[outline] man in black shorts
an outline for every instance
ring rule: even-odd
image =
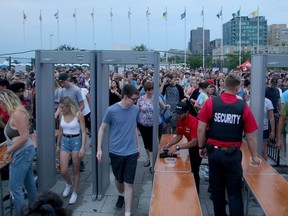
[[[118,200],[116,204],[116,208],[122,208],[125,200],[125,216],[130,216],[131,214],[133,195],[133,187],[137,164],[137,160],[139,155],[138,148],[139,144],[137,128],[137,119],[139,108],[135,104],[139,96],[138,90],[132,84],[126,84],[122,90],[122,100],[119,102],[114,104],[107,109],[98,132],[98,144],[96,157],[100,163],[102,160],[102,144],[104,131],[109,125],[109,152],[112,170],[115,177],[115,184],[119,194]]]

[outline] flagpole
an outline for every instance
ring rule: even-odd
[[[257,54],[259,54],[259,8],[258,6],[257,11],[258,18],[257,25]]]
[[[42,18],[41,9],[40,11],[39,19],[40,21],[40,46],[42,50]]]
[[[58,46],[57,50],[58,50],[60,46],[59,39],[59,10],[57,10],[57,40]]]
[[[149,7],[147,7],[146,15],[147,21],[147,47],[149,50],[150,46],[150,31],[149,18],[150,12],[149,11]]]
[[[26,35],[25,26],[26,18],[27,18],[25,13],[23,9],[23,36],[24,48],[25,51],[26,47]]]
[[[94,7],[91,14],[92,20],[92,44],[93,42],[92,47],[94,49],[96,49],[95,42],[95,38],[94,40],[95,36],[94,21]]]
[[[241,27],[242,29],[241,22],[242,22],[241,15],[241,8],[240,6],[239,13],[240,13],[239,16],[240,21],[239,22],[239,65],[241,65],[241,58],[242,44],[241,46],[242,38],[242,31]]]
[[[130,6],[129,9],[128,13],[129,25],[129,42],[130,48],[132,48],[131,39],[131,15]]]
[[[223,7],[221,7],[221,29],[222,33],[221,48],[221,70],[223,71],[224,56],[223,43]]]
[[[185,10],[185,14],[184,27],[184,65],[186,70],[186,6],[184,12]]]
[[[112,16],[113,18],[112,7],[110,11],[110,15],[111,29],[111,49],[113,49],[113,21]]]
[[[166,69],[168,69],[168,57],[167,53],[168,49],[168,33],[167,18],[168,18],[167,15],[168,15],[167,12],[167,7],[165,7],[165,14],[166,12],[165,21],[165,34],[166,38],[165,36],[166,41],[165,48],[166,52],[165,50],[166,64]]]
[[[202,65],[204,71],[205,68],[205,42],[204,35],[205,37],[204,24],[204,7],[203,5],[202,14],[202,19],[203,33],[203,39],[202,54]]]
[[[76,7],[74,13],[75,14],[73,14],[75,26],[75,48],[78,49],[77,42],[77,22],[76,11]]]

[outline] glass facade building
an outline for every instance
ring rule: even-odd
[[[267,21],[264,16],[262,16],[250,18],[246,16],[241,16],[243,17],[236,17],[227,22],[223,24],[223,46],[239,46],[240,42],[240,38],[241,40],[241,47],[250,46],[257,46],[258,44],[258,36],[259,38],[259,46],[266,46],[267,42]],[[241,28],[240,30],[240,26],[241,24]],[[240,33],[241,31],[241,35],[240,37]]]

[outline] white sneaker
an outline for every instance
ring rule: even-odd
[[[73,185],[66,184],[65,188],[62,194],[62,195],[64,198],[68,196],[70,193],[72,186]]]
[[[70,198],[69,203],[70,204],[74,204],[77,200],[78,195],[74,192],[73,192]]]

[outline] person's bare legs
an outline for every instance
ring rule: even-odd
[[[124,184],[119,182],[115,179],[115,185],[119,193],[119,194],[123,194],[124,192]]]
[[[132,207],[133,193],[133,184],[129,184],[125,182],[124,183],[124,192],[125,208],[125,212],[131,212]]]
[[[262,158],[267,161],[267,140],[265,140],[264,142],[263,140],[262,147]]]

